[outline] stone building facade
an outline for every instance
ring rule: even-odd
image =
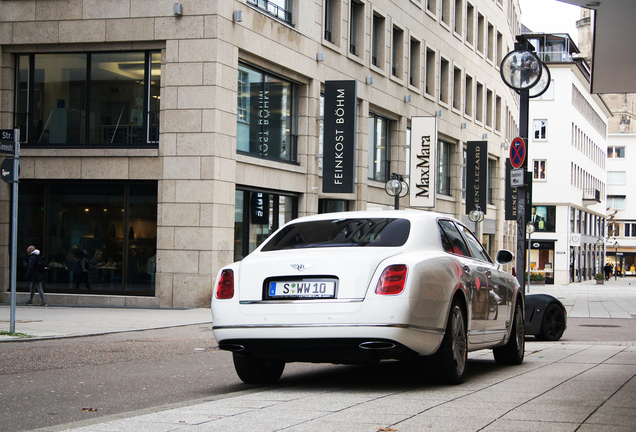
[[[20,296],[27,287],[22,280],[26,247],[33,243],[51,262],[45,289],[52,304],[200,307],[209,305],[215,274],[221,266],[245,256],[283,223],[299,216],[337,210],[393,208],[393,198],[385,193],[384,184],[394,172],[408,175],[410,123],[413,116],[437,117],[437,211],[465,219],[466,142],[488,141],[489,170],[488,207],[480,232],[490,252],[503,247],[514,250],[514,231],[504,219],[504,173],[507,145],[517,134],[518,98],[499,78],[499,62],[514,46],[514,36],[520,32],[518,4],[512,0],[183,0],[5,0],[0,3],[0,129],[21,128],[17,279]],[[329,194],[322,191],[322,131],[324,82],[332,80],[357,81],[355,193]],[[3,300],[8,299],[9,279],[10,187],[0,185],[0,280]],[[88,282],[78,277],[84,256]],[[409,207],[408,197],[400,199],[401,208]]]

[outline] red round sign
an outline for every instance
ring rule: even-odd
[[[511,165],[516,169],[520,168],[523,164],[525,160],[526,156],[526,147],[525,143],[523,139],[517,136],[512,142],[510,148],[510,157]]]

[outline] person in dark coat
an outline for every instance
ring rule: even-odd
[[[611,278],[612,272],[612,267],[610,263],[608,262],[607,262],[604,267],[604,270],[605,280],[609,280]]]
[[[41,306],[47,306],[42,287],[42,282],[45,276],[45,272],[38,271],[37,265],[36,265],[40,252],[32,245],[28,247],[27,252],[29,256],[27,270],[24,280],[31,281],[30,288],[30,295],[29,300],[24,304],[31,305],[35,294],[35,290],[36,288],[41,299]]]

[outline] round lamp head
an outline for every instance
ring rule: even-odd
[[[531,234],[535,232],[535,228],[534,224],[530,223],[529,222],[526,226],[526,232],[529,234]]]
[[[542,70],[541,61],[533,52],[525,50],[513,51],[507,54],[502,61],[500,67],[500,73],[503,80],[508,86],[518,91],[529,89],[537,84],[541,78]]]
[[[542,71],[541,73],[541,77],[537,83],[529,90],[529,97],[534,98],[538,97],[545,93],[549,87],[551,82],[551,74],[548,67],[545,63],[541,61],[541,67]]]
[[[385,186],[385,190],[388,195],[393,196],[398,196],[400,193],[402,189],[402,185],[400,181],[399,180],[394,178],[386,182]]]
[[[484,213],[480,210],[476,209],[474,209],[469,212],[468,217],[472,222],[481,222],[484,218]]]

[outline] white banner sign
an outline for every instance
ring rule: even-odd
[[[429,117],[412,117],[411,122],[411,141],[410,145],[411,149],[410,174],[410,207],[420,207],[431,208],[435,206],[436,178],[437,119],[435,116]]]

